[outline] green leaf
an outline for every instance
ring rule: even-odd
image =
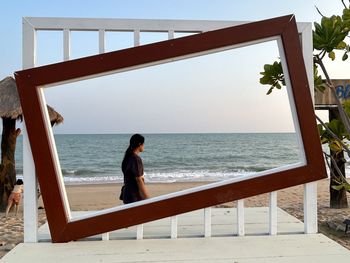
[[[348,191],[350,190],[350,184],[349,184],[346,182],[343,183],[339,185],[333,185],[331,186],[333,189],[338,191],[344,188],[347,192]]]
[[[272,92],[274,87],[271,87],[266,94],[267,95],[268,95]]]
[[[341,121],[337,119],[333,119],[332,121],[328,123],[328,128],[340,138],[342,138],[346,132],[344,125]]]
[[[345,8],[344,7],[343,12],[342,18],[345,24],[349,27],[350,25],[350,10],[349,8]]]
[[[332,59],[333,62],[335,59],[335,53],[336,52],[332,51],[328,53],[328,57]]]
[[[314,86],[315,90],[317,90],[323,93],[324,93],[325,89],[329,87],[328,86],[325,82],[319,74],[318,76],[318,70],[316,64],[314,64]]]
[[[333,141],[329,143],[329,146],[330,150],[336,153],[338,153],[342,151],[343,149],[341,145],[338,141]]]
[[[331,186],[333,189],[338,191],[342,189],[343,188],[344,188],[343,184],[339,185],[335,185],[337,186],[333,185]]]
[[[342,103],[342,105],[346,113],[346,114],[350,116],[350,101],[348,100],[344,100]]]
[[[315,29],[313,32],[313,37],[314,49],[327,52],[328,53],[333,52],[334,49],[337,49],[337,47],[344,47],[344,40],[347,35],[349,31],[347,25],[340,16],[333,16],[329,17],[322,17],[321,24],[314,23]],[[334,59],[336,55],[332,54],[328,54],[330,58]]]
[[[345,189],[348,191],[350,191],[350,184],[346,183],[343,184]]]
[[[337,49],[345,49],[347,46],[347,44],[343,41],[341,41],[336,48]]]
[[[275,89],[273,88],[281,89],[285,84],[282,66],[280,62],[275,61],[273,64],[265,64],[264,67],[264,71],[259,74],[263,75],[260,79],[260,84],[266,85],[270,85],[270,87],[268,91],[267,90],[267,95],[273,93],[271,92]]]
[[[320,135],[321,137],[324,132],[326,130],[324,129],[322,124],[317,124],[317,128],[318,132]]]
[[[347,52],[345,52],[342,57],[342,61],[344,61],[348,59],[348,56]]]

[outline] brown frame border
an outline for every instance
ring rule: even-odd
[[[115,230],[199,209],[272,191],[325,178],[326,174],[313,108],[307,77],[294,15],[291,15],[230,27],[190,36],[127,49],[117,51],[15,72],[16,80],[37,175],[41,189],[51,236],[53,242],[65,242]],[[280,36],[282,41],[298,118],[307,165],[238,182],[230,183],[152,202],[148,202],[139,206],[128,207],[124,209],[78,220],[70,221],[65,209],[53,155],[53,149],[50,143],[48,126],[45,121],[46,112],[41,102],[40,89],[44,86],[70,81],[88,76],[92,76],[120,70],[127,70],[138,66],[164,62],[177,58],[209,51],[276,36]]]

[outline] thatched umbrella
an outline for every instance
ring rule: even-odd
[[[6,207],[7,199],[13,188],[16,179],[15,164],[15,157],[14,159],[17,136],[21,133],[20,129],[16,129],[16,120],[22,120],[22,111],[15,81],[13,77],[7,77],[0,81],[0,116],[3,122],[3,128],[1,144],[1,153],[0,176],[0,210]],[[48,110],[51,123],[52,126],[63,122],[63,117],[51,107],[47,105]]]
[[[0,81],[0,118],[22,119],[22,110],[17,90],[16,82],[15,82],[14,78],[9,76]],[[59,124],[63,122],[63,117],[51,107],[47,105],[48,110],[51,123],[54,124]]]

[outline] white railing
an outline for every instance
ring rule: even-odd
[[[269,229],[269,235],[277,235],[277,192],[271,192],[269,195]],[[244,200],[238,200],[236,203],[236,227],[237,231],[236,231],[235,235],[240,236],[245,236],[245,231]],[[203,237],[212,237],[212,210],[210,207],[203,209],[203,220],[204,230]],[[170,238],[174,239],[178,238],[178,216],[174,216],[169,219],[171,220],[170,225]],[[136,239],[139,240],[144,238],[144,224],[136,226]],[[106,241],[110,239],[110,234],[105,232],[102,236],[102,240]]]
[[[181,20],[152,20],[130,19],[95,19],[73,18],[48,18],[26,17],[23,20],[23,69],[34,67],[36,66],[36,55],[37,51],[36,42],[36,33],[40,30],[52,30],[61,31],[63,35],[63,61],[68,61],[71,57],[71,31],[97,31],[99,34],[99,53],[104,53],[106,48],[106,32],[133,32],[134,40],[134,46],[140,45],[140,34],[143,32],[159,32],[168,34],[168,39],[172,39],[176,33],[198,33],[241,24],[248,22],[225,21]],[[26,188],[24,195],[24,242],[38,242],[38,234],[37,223],[38,219],[37,210],[37,182],[33,160],[26,130],[24,124],[23,141],[23,175]],[[317,233],[317,183],[309,183],[304,185],[304,233]],[[314,92],[313,81],[312,40],[312,34],[311,23],[297,23],[302,45],[303,54],[310,86],[312,97]],[[269,217],[269,235],[277,235],[277,192],[270,193]],[[245,235],[244,210],[244,201],[240,199],[237,203],[237,235],[241,236]],[[211,208],[204,208],[204,236],[207,237],[211,236]],[[171,238],[177,238],[177,216],[171,217]],[[137,227],[137,239],[143,239],[143,224]],[[102,239],[109,240],[109,233],[102,234]]]

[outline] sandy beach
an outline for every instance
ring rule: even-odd
[[[85,210],[99,210],[116,206],[122,204],[118,199],[120,191],[120,184],[103,184],[99,185],[71,185],[66,187],[69,202],[72,211]],[[345,234],[342,228],[344,219],[350,218],[350,208],[344,209],[329,209],[329,180],[325,179],[318,182],[318,214],[319,232],[322,232],[342,245],[350,249],[350,233]],[[6,220],[4,213],[0,213],[0,259],[17,244],[23,241],[23,215],[21,206],[20,213],[16,219],[13,211]],[[278,206],[303,221],[303,186],[301,185],[278,191]],[[185,183],[157,183],[147,184],[148,189],[152,196],[157,196],[190,188],[205,184],[204,182],[187,182]],[[268,206],[269,202],[269,197],[267,193],[261,195],[245,199],[245,207],[255,207]],[[39,226],[46,221],[44,209],[39,209]],[[234,207],[236,202],[231,202],[220,205],[220,207]],[[43,205],[41,200],[39,200],[39,207]],[[336,230],[337,227],[341,229]]]

